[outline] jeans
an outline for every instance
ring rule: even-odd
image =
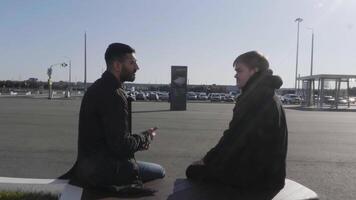
[[[165,171],[163,167],[157,164],[153,163],[145,162],[141,161],[137,161],[137,162],[139,169],[139,176],[143,182],[146,182],[161,178],[163,178],[165,175]]]

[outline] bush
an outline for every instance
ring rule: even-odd
[[[58,195],[48,193],[38,192],[29,192],[11,191],[1,191],[0,194],[0,200],[57,200],[59,199]]]

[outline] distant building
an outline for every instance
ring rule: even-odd
[[[302,82],[302,88],[299,92],[302,96],[305,101],[304,106],[310,106],[315,105],[318,107],[322,108],[325,106],[338,109],[338,105],[347,104],[347,107],[350,107],[350,82],[356,81],[356,75],[342,74],[319,74],[315,75],[300,77],[297,79]],[[341,83],[347,84],[345,88],[342,92],[341,87]]]

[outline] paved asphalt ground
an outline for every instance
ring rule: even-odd
[[[24,98],[7,98],[1,97],[0,105],[0,176],[7,177],[46,178],[55,178],[71,167],[75,160],[78,122],[78,115],[80,104],[80,99],[64,100],[55,100]],[[287,167],[287,177],[300,183],[315,191],[321,199],[344,200],[356,200],[356,112],[333,112],[305,111],[286,109],[289,132],[289,145]],[[187,111],[169,111],[169,104],[164,102],[159,103],[151,102],[133,102],[133,129],[135,133],[154,126],[160,127],[150,151],[137,153],[138,160],[142,160],[159,163],[165,167],[167,175],[164,181],[172,183],[181,178],[185,178],[184,172],[187,165],[193,161],[201,158],[209,148],[215,145],[232,116],[233,104],[189,103]]]

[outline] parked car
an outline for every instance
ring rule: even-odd
[[[335,98],[332,96],[324,96],[324,103],[329,104],[334,104],[335,102]]]
[[[338,104],[348,104],[348,100],[342,97],[339,97],[338,102]]]
[[[234,102],[235,100],[234,96],[227,94],[224,96],[224,101],[229,102]]]
[[[210,98],[211,102],[217,102],[221,101],[221,94],[217,93],[211,93]]]
[[[282,103],[291,104],[300,104],[302,102],[302,98],[298,95],[294,94],[287,94],[283,96],[283,100],[284,102]]]
[[[230,95],[234,97],[238,96],[240,93],[239,91],[230,91],[229,94]]]
[[[200,93],[198,96],[198,99],[201,100],[208,100],[208,96],[204,93]]]
[[[169,99],[169,93],[167,92],[158,92],[157,95],[158,95],[160,100],[164,101],[168,101]]]
[[[147,98],[145,94],[143,93],[137,93],[136,96],[136,100],[147,100]]]
[[[148,99],[151,101],[158,101],[160,99],[157,93],[155,92],[150,92],[148,95]]]
[[[10,91],[10,95],[17,95],[19,93],[16,92]],[[54,93],[54,92],[53,91],[53,93]]]
[[[187,95],[187,99],[190,100],[197,100],[198,98],[198,96],[194,93],[196,92],[188,92]]]

